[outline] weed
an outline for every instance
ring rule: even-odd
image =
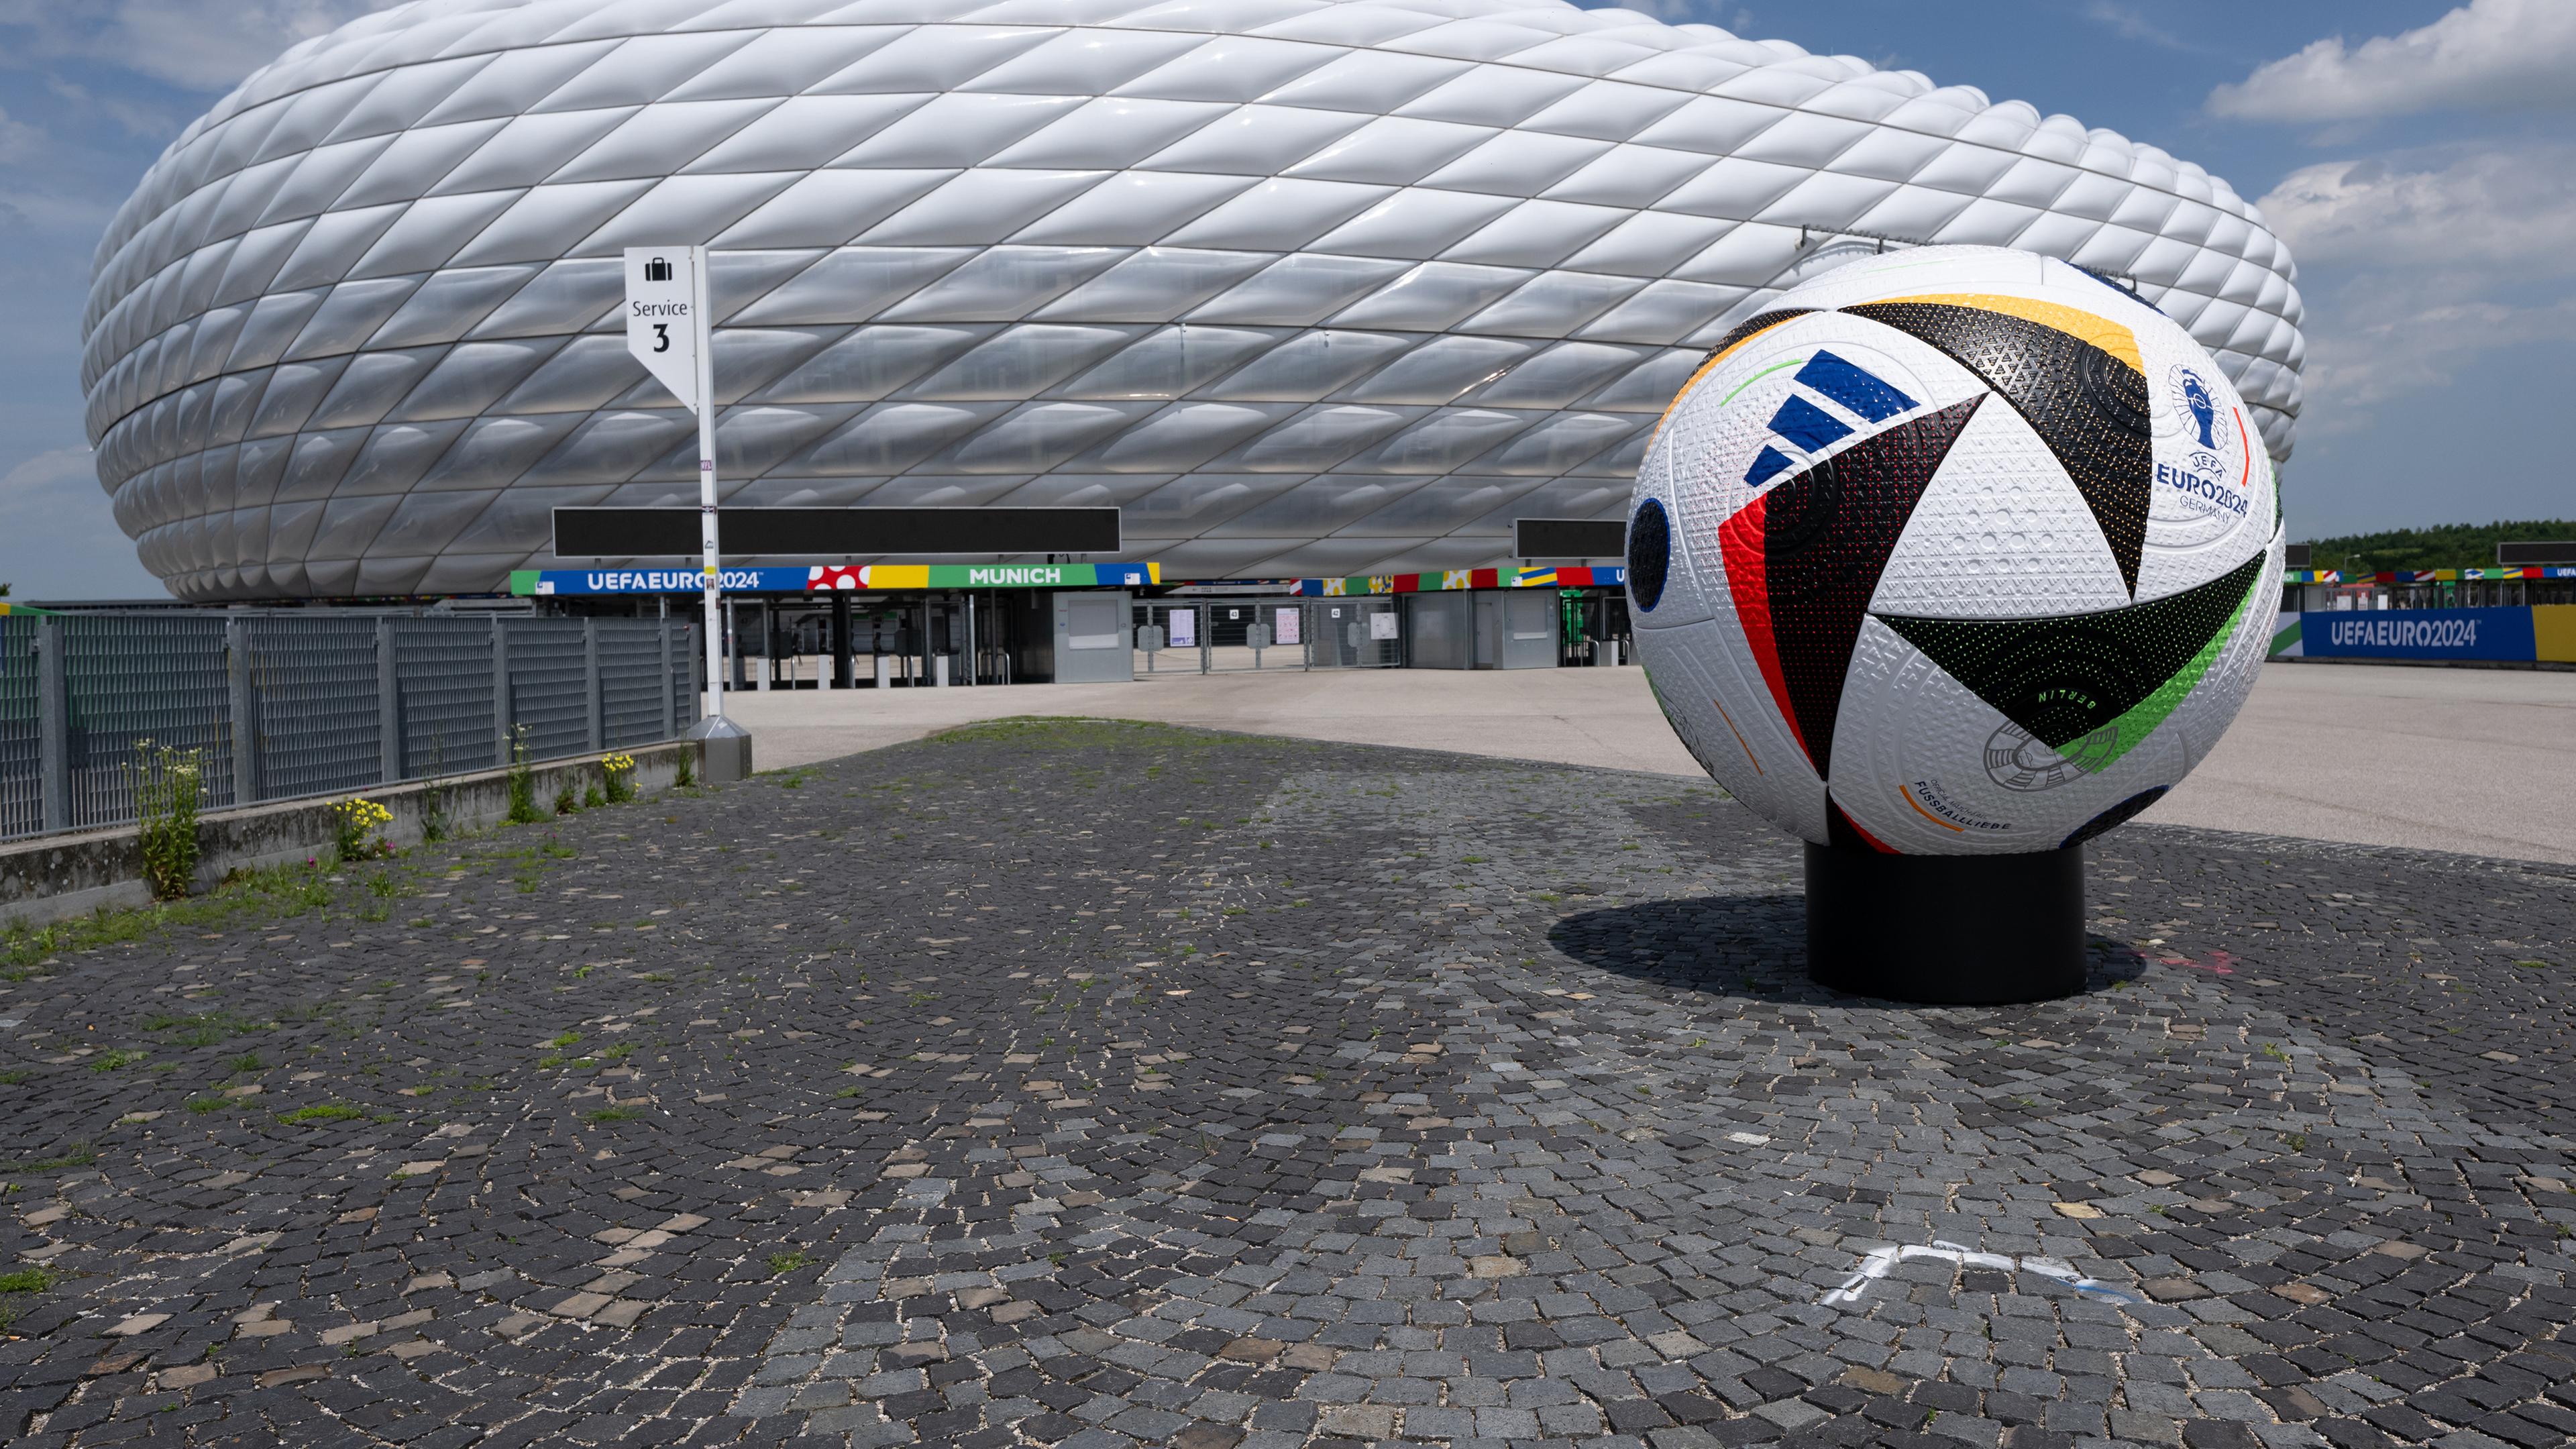
[[[803,1248],[770,1253],[766,1261],[772,1276],[782,1275],[806,1266],[812,1260]]]
[[[265,1065],[256,1051],[240,1055],[227,1063],[227,1070],[233,1073],[248,1073],[263,1070]]]
[[[511,824],[530,824],[540,819],[535,800],[535,789],[526,726],[521,724],[512,727],[507,781],[508,801],[505,822]]]
[[[34,1074],[30,1069],[14,1068],[0,1071],[0,1085],[21,1085],[31,1080]]]
[[[578,1043],[582,1038],[578,1032],[567,1031],[546,1042],[549,1047],[560,1048],[568,1047]]]
[[[280,1120],[292,1123],[320,1121],[338,1121],[356,1119],[368,1115],[361,1109],[341,1103],[326,1103],[298,1108],[280,1115]]]
[[[199,750],[182,751],[166,746],[154,750],[148,738],[135,742],[136,759],[127,772],[138,814],[139,845],[147,883],[155,900],[178,900],[190,895],[200,855],[198,816],[203,784]]]
[[[554,798],[553,805],[554,813],[558,816],[567,816],[578,812],[580,807],[574,787],[569,781],[560,787]]]
[[[117,1070],[145,1059],[148,1053],[138,1050],[116,1049],[102,1053],[88,1064],[91,1070],[100,1072]]]
[[[354,797],[333,803],[330,807],[334,827],[336,860],[343,863],[390,856],[394,848],[378,832],[394,820],[390,810],[379,802]]]
[[[695,762],[696,750],[692,748],[683,748],[676,757],[675,787],[683,790],[695,787]]]
[[[589,1111],[582,1114],[586,1120],[596,1123],[604,1123],[628,1120],[644,1115],[639,1109],[622,1106],[613,1106]]]
[[[224,1109],[230,1103],[229,1099],[219,1096],[202,1096],[190,1098],[186,1103],[187,1108],[191,1113],[200,1115],[207,1114]]]
[[[604,807],[608,802],[598,785],[585,786],[582,798],[582,809],[596,809]]]

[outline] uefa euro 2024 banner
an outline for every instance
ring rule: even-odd
[[[2533,610],[2519,607],[2304,612],[2300,630],[2303,652],[2310,656],[2428,660],[2532,661],[2536,656]]]

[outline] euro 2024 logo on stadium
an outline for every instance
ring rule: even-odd
[[[2185,510],[2198,517],[2245,516],[2251,499],[2251,445],[2239,418],[2221,413],[2217,392],[2195,368],[2177,363],[2168,370],[2167,389],[2188,450],[2179,464],[2159,462],[2155,466],[2156,481],[2177,496]],[[2238,435],[2233,440],[2222,435],[2232,422]],[[2233,463],[2224,455],[2231,450],[2246,455]]]

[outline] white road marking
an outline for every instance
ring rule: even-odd
[[[1827,1306],[1857,1303],[1872,1282],[1884,1277],[1901,1262],[1922,1259],[1944,1261],[1960,1267],[1977,1266],[2008,1272],[2030,1272],[2049,1279],[2082,1294],[2127,1307],[2139,1301],[2136,1297],[2078,1274],[2071,1264],[2058,1259],[2035,1256],[2019,1258],[1973,1250],[1938,1240],[1929,1245],[1903,1245],[1875,1249],[1864,1256],[1855,1271],[1841,1286],[1828,1292],[1819,1302]]]

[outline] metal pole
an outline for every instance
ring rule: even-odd
[[[491,620],[492,672],[491,696],[494,733],[494,767],[505,767],[511,762],[513,737],[513,703],[510,679],[508,632],[504,619],[496,614]]]
[[[599,618],[587,617],[583,620],[584,632],[584,664],[586,723],[589,749],[595,752],[605,749],[604,708],[599,648]]]
[[[664,605],[658,628],[662,689],[661,738],[676,736],[680,728],[677,718],[677,690],[675,681],[674,628],[667,611],[667,595],[656,596]]]
[[[39,616],[36,633],[41,811],[41,827],[49,832],[72,829],[71,751],[66,648],[63,621],[56,617]]]
[[[835,591],[832,596],[833,604],[830,623],[832,634],[832,688],[849,689],[855,687],[852,659],[851,631],[852,619],[849,594],[845,591]]]
[[[245,807],[259,800],[253,678],[247,619],[237,613],[226,621],[228,710],[233,768],[233,805]]]
[[[700,739],[705,779],[717,783],[743,779],[751,773],[750,735],[725,716],[719,637],[721,584],[718,529],[718,488],[715,429],[715,400],[712,381],[712,321],[710,295],[711,252],[706,246],[691,247],[693,281],[691,322],[697,331],[696,382],[699,431],[703,609],[708,636],[708,715],[690,729],[690,737]]]
[[[978,683],[979,659],[977,652],[975,600],[972,591],[964,594],[964,684],[970,687]]]
[[[394,618],[381,615],[377,621],[377,651],[380,777],[387,784],[399,783],[403,772],[399,687]]]

